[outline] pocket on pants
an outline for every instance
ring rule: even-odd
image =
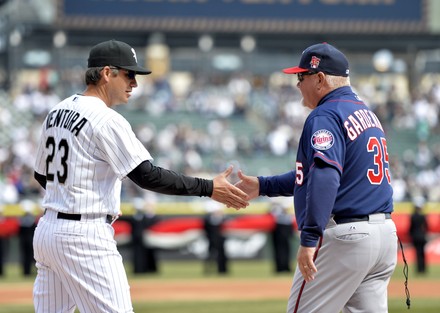
[[[71,233],[59,231],[56,232],[55,231],[53,235],[56,237],[74,238],[81,238],[85,237],[85,234],[79,233]]]
[[[339,225],[339,226],[332,229],[333,234],[333,238],[341,242],[354,243],[367,239],[371,236],[369,232],[365,227],[364,225],[349,224],[345,224],[343,225]]]
[[[370,236],[369,235],[368,233],[356,233],[354,234],[347,234],[341,235],[336,237],[336,239],[343,241],[359,241]]]

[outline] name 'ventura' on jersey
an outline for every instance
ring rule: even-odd
[[[88,120],[84,117],[80,118],[81,117],[79,113],[73,110],[65,109],[58,110],[54,110],[49,113],[46,120],[46,130],[52,127],[60,127],[68,130],[77,136],[83,127],[87,124]]]

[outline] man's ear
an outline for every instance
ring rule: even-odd
[[[319,79],[318,81],[319,83],[323,83],[325,80],[325,74],[323,72],[319,72],[317,75]]]
[[[110,76],[112,76],[112,69],[108,66],[106,66],[102,69],[101,74],[102,78],[107,82],[108,80],[109,82]]]

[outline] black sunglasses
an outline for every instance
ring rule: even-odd
[[[304,80],[304,76],[312,75],[320,73],[318,72],[300,72],[302,73],[297,73],[297,77],[299,82],[302,82]]]
[[[126,71],[126,75],[130,80],[135,79],[136,76],[136,72],[135,71],[123,69],[115,66],[110,66],[111,69],[116,69],[121,70],[121,69],[125,71]]]

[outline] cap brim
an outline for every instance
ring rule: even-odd
[[[283,69],[283,72],[287,74],[295,74],[309,71],[308,69],[304,69],[297,66],[295,67],[287,68]]]
[[[130,70],[136,72],[137,75],[146,75],[151,74],[151,70],[150,72],[148,69],[138,66],[117,66],[123,69]]]

